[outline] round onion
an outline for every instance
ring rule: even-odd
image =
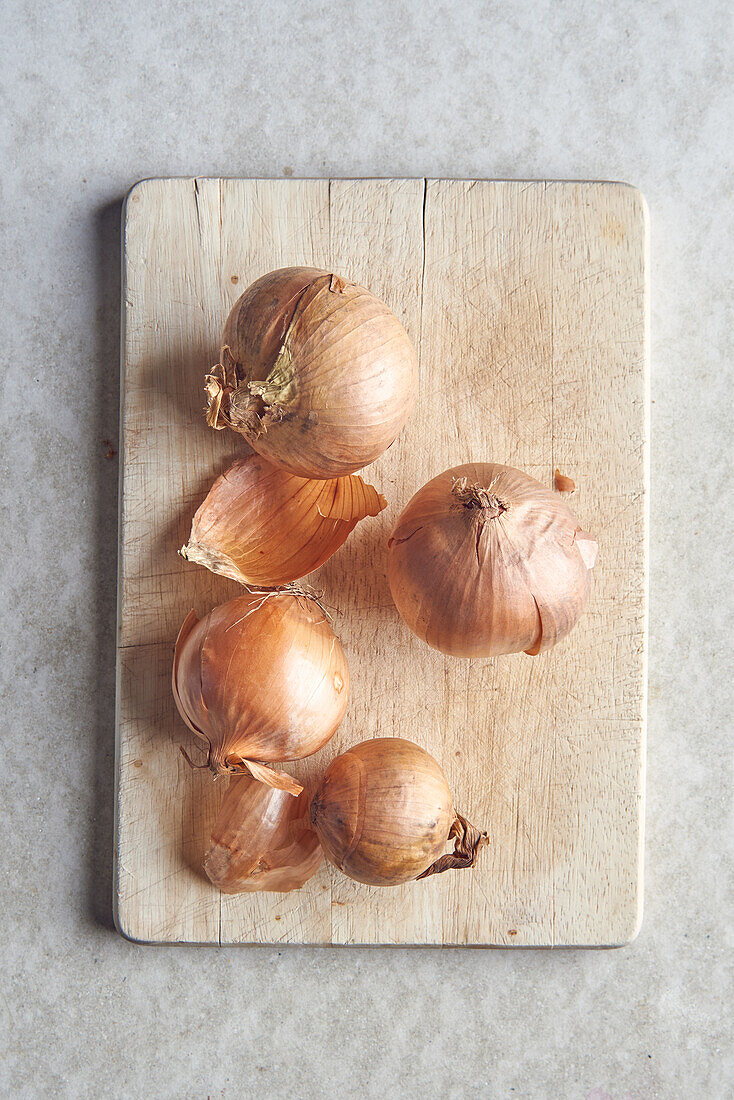
[[[208,423],[215,428],[231,427],[242,434],[254,449],[276,465],[303,478],[326,479],[350,474],[378,458],[400,433],[413,404],[417,381],[417,357],[405,330],[389,308],[363,288],[332,273],[312,268],[287,268],[268,273],[253,283],[235,303],[224,328],[220,363],[207,377]]]
[[[416,493],[400,516],[388,544],[388,578],[394,602],[408,627],[431,646],[449,655],[474,658],[524,651],[534,655],[553,646],[571,630],[582,613],[589,587],[589,572],[596,560],[597,542],[582,530],[566,502],[528,475],[505,465],[476,463],[456,467],[436,477]]]
[[[179,551],[183,557],[246,585],[258,587],[276,587],[295,581],[319,567],[342,545],[357,523],[367,515],[376,516],[386,505],[386,499],[357,475],[319,481],[301,478],[274,466],[256,453],[237,461],[216,481],[194,516],[189,543]]]
[[[232,776],[211,835],[211,844],[204,861],[204,869],[211,882],[225,893],[234,894],[244,892],[286,892],[300,888],[318,869],[323,859],[323,852],[309,821],[309,799],[305,789],[295,799],[285,791],[266,786],[248,775]]]
[[[188,726],[207,747],[207,764],[217,775],[246,771],[267,784],[298,794],[303,788],[291,777],[260,764],[297,759],[316,753],[332,736],[345,714],[349,689],[349,670],[342,647],[317,603],[304,595],[281,592],[243,595],[215,608],[200,621],[193,610],[185,620],[176,642],[173,669],[173,693],[179,712]]]
[[[472,866],[478,848],[485,836],[454,812],[450,789],[441,768],[432,756],[414,743],[398,738],[379,738],[361,743],[336,758],[328,768],[311,802],[311,820],[327,858],[348,876],[362,883],[383,886],[396,885],[453,868]],[[454,853],[441,855],[450,837],[457,837]]]

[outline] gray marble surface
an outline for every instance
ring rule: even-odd
[[[1,333],[2,653],[0,1094],[15,1097],[483,1097],[531,1100],[720,1100],[734,1093],[731,1035],[725,1018],[731,997],[732,506],[731,449],[732,287],[732,22],[729,3],[425,2],[107,3],[9,0],[5,7]],[[618,951],[141,948],[121,940],[110,924],[117,460],[104,457],[118,423],[119,214],[122,195],[141,176],[193,175],[378,175],[599,178],[628,180],[646,192],[652,219],[653,325],[651,555],[652,569],[646,915],[639,939]]]

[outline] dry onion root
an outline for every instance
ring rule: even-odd
[[[206,378],[209,425],[218,429],[229,427],[241,433],[258,453],[283,469],[305,478],[326,479],[353,473],[378,458],[395,439],[407,419],[414,400],[417,381],[417,356],[403,327],[388,307],[365,289],[330,272],[309,268],[286,268],[268,273],[250,286],[234,305],[223,330],[220,362]]]
[[[388,576],[394,603],[408,627],[431,646],[449,655],[477,658],[522,651],[534,655],[555,645],[578,621],[588,595],[590,570],[596,561],[597,541],[584,532],[565,501],[528,475],[507,466],[489,463],[464,465],[444,472],[418,491],[401,514],[388,544]]]
[[[366,884],[382,886],[396,885],[454,868],[471,867],[486,836],[455,812],[448,782],[435,759],[416,744],[399,738],[381,738],[363,742],[337,757],[328,768],[311,802],[311,820],[328,860],[353,879]],[[455,838],[454,853],[442,854],[449,838]]]
[[[386,507],[386,499],[357,475],[353,475],[320,481],[301,478],[274,466],[258,455],[254,454],[235,462],[214,484],[194,516],[189,543],[179,551],[183,557],[242,584],[263,587],[274,587],[293,582],[319,567],[341,546],[358,522],[367,516],[375,516]]]
[[[247,775],[232,777],[211,835],[211,844],[204,861],[204,869],[212,884],[227,894],[247,892],[287,892],[300,888],[317,871],[323,860],[321,846],[309,823],[309,797],[304,789],[296,799],[283,790],[266,786]]]
[[[349,670],[343,649],[316,601],[303,594],[280,592],[247,593],[215,608],[200,621],[193,611],[187,616],[176,641],[172,677],[174,698],[182,718],[207,749],[206,765],[217,775],[247,772],[265,784],[299,794],[303,788],[291,777],[265,766],[270,763],[298,759],[314,754],[330,739],[344,716],[349,692]]]

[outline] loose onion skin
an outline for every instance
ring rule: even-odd
[[[565,501],[531,477],[510,467],[491,463],[475,463],[450,469],[426,484],[409,502],[398,520],[388,544],[388,578],[394,602],[408,627],[429,645],[448,655],[478,658],[522,651],[534,655],[553,646],[573,628],[583,611],[589,588],[589,573],[596,559],[597,543],[584,532]]]
[[[485,837],[454,811],[451,793],[442,770],[433,757],[414,743],[398,738],[381,738],[363,742],[337,757],[328,768],[311,804],[311,820],[328,859],[352,879],[369,885],[386,886],[397,885],[456,867],[472,867],[478,847]],[[458,837],[454,854],[441,855],[450,837]]]
[[[173,695],[182,718],[208,749],[207,764],[216,775],[247,771],[265,783],[298,794],[303,789],[292,777],[274,771],[262,764],[311,756],[331,738],[345,713],[349,691],[349,670],[343,649],[316,602],[306,596],[284,593],[246,594],[217,607],[199,621],[193,611],[187,616],[176,642],[173,667]]]
[[[287,892],[300,888],[317,871],[323,860],[321,846],[309,823],[309,798],[305,789],[295,799],[285,791],[266,786],[247,775],[232,776],[211,835],[211,844],[204,861],[204,869],[211,882],[225,893],[234,894],[245,892]]]
[[[208,423],[215,428],[231,427],[243,435],[254,450],[282,469],[305,478],[326,479],[351,474],[378,458],[396,438],[412,409],[417,382],[417,357],[407,334],[393,313],[367,290],[332,273],[312,268],[288,268],[270,272],[252,284],[236,302],[223,330],[220,362],[207,377]]]
[[[216,481],[194,516],[189,543],[179,551],[183,557],[242,584],[258,587],[276,587],[295,581],[319,567],[341,546],[358,522],[367,516],[376,516],[387,505],[385,498],[356,475],[322,481],[300,478],[274,466],[256,453],[237,461]]]

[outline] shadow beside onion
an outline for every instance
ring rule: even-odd
[[[358,523],[345,542],[325,564],[299,582],[308,585],[323,596],[323,601],[337,623],[346,629],[349,616],[356,613],[361,619],[372,617],[380,621],[385,619],[398,620],[398,614],[391,595],[387,578],[387,542],[392,524],[388,518],[389,508],[376,517],[367,517]],[[366,482],[372,483],[369,470],[359,472]],[[379,491],[379,481],[375,478],[375,484]],[[340,633],[339,627],[335,625],[336,632]]]
[[[113,931],[113,863],[114,859],[116,636],[118,549],[118,500],[120,393],[121,223],[124,203],[121,198],[92,213],[96,283],[95,336],[95,419],[89,430],[99,445],[99,461],[92,490],[95,499],[94,596],[95,615],[96,701],[93,753],[93,780],[94,823],[88,856],[87,909],[91,920]],[[151,531],[150,553],[180,562],[182,578],[182,602],[202,612],[234,594],[234,586],[173,557],[188,535],[190,520],[213,479],[206,475],[195,483],[175,520]],[[186,422],[190,402],[183,397],[182,376],[186,386],[201,382],[212,351],[207,348],[192,348],[183,341],[176,370],[170,359],[147,363],[141,372],[141,381],[150,388],[152,400],[186,431],[195,426]],[[202,788],[211,780],[204,772],[187,777],[182,811],[184,862],[201,875],[201,861],[210,823],[202,820],[196,806],[209,802]],[[134,704],[137,719],[151,718],[151,706],[159,706],[164,693],[170,699],[170,664],[165,660],[155,678],[139,676]],[[162,731],[172,755],[177,753],[178,742],[188,744],[185,727],[173,729],[174,712],[154,716],[156,727]],[[212,469],[217,477],[247,445],[236,439]],[[147,637],[146,642],[169,641],[172,651],[177,625],[157,638]],[[202,434],[210,435],[201,414]]]

